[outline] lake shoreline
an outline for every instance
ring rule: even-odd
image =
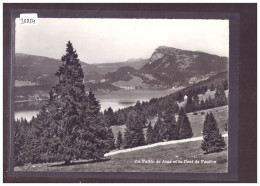
[[[102,112],[110,107],[115,111],[129,107],[135,105],[137,101],[143,102],[144,101],[146,102],[154,98],[158,98],[166,96],[171,94],[181,89],[177,88],[174,88],[176,89],[156,90],[146,90],[142,89],[134,90],[122,90],[111,92],[107,94],[97,94],[95,95],[96,99],[100,102],[101,110]],[[15,101],[15,112],[16,118],[25,117],[29,120],[41,109],[41,106],[49,99],[41,99],[37,100],[25,100]]]
[[[108,92],[98,91],[94,91],[94,94],[98,96],[98,95],[102,96],[112,94],[123,91],[126,92],[143,91],[171,91],[175,90],[173,91],[178,91],[186,87],[182,86],[178,86],[180,87],[164,88],[145,88],[129,90],[124,89],[116,90],[117,91],[113,90],[112,90]],[[50,98],[45,99],[39,98],[41,99],[32,99],[18,100],[14,100],[15,103],[29,102],[36,101],[42,101],[47,100]],[[17,95],[15,96],[19,96],[21,95]],[[88,92],[87,90],[86,92]]]

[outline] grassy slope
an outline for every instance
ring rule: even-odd
[[[217,122],[221,133],[225,133],[225,123],[229,122],[228,121],[228,106],[221,106],[223,107],[212,108],[214,109],[209,109],[196,112],[199,114],[195,115],[193,113],[189,113],[188,116],[191,123],[191,125],[194,134],[193,137],[201,136],[201,134],[207,111],[208,112],[212,112]],[[203,112],[206,114],[201,114]]]
[[[191,123],[191,125],[193,129],[194,137],[200,136],[205,118],[207,112],[212,112],[214,115],[218,123],[220,130],[220,132],[224,132],[225,127],[225,123],[227,123],[228,119],[228,106],[221,106],[223,107],[219,107],[205,110],[197,111],[198,115],[193,115],[193,113],[189,113],[187,114]],[[116,140],[119,130],[124,136],[125,125],[121,125],[123,126],[111,126],[115,139]],[[214,99],[215,91],[212,91],[208,90],[204,95],[200,94],[198,95],[200,100],[204,100],[210,96]],[[156,117],[155,117],[150,120],[153,127],[158,118]],[[182,107],[187,103],[184,101],[178,104],[180,105],[178,106]],[[229,92],[227,89],[225,92],[227,97],[228,97]],[[144,129],[144,134],[146,134],[146,129]],[[206,114],[201,114],[203,112]]]
[[[181,172],[190,173],[194,172],[199,173],[219,173],[226,172],[227,168],[227,150],[217,153],[210,154],[204,155],[200,147],[202,141],[197,141],[193,142],[189,142],[181,144],[177,144],[162,146],[120,154],[112,156],[108,159],[99,162],[85,161],[78,161],[71,165],[67,166],[62,166],[62,162],[58,163],[47,164],[29,165],[21,167],[16,167],[14,171],[33,171],[76,172]],[[142,160],[152,160],[154,161],[159,160],[162,162],[163,160],[168,161],[183,160],[199,160],[197,161],[205,160],[209,160],[216,161],[216,164],[212,164],[178,163],[136,163],[136,160],[142,162]]]
[[[190,142],[161,146],[115,155],[104,161],[100,162],[82,161],[78,161],[69,166],[56,166],[62,164],[62,162],[49,164],[28,165],[21,167],[16,167],[14,171],[59,171],[66,172],[70,171],[75,172],[195,172],[199,173],[204,172],[225,172],[227,169],[227,150],[222,152],[204,155],[200,147],[202,141],[196,141],[194,142]],[[194,134],[193,138],[201,135],[202,128],[205,117],[205,114],[201,115],[201,112],[207,112],[212,111],[218,123],[220,130],[220,132],[225,133],[224,128],[228,119],[227,106],[217,108],[199,111],[197,116],[192,113],[188,114]],[[139,164],[134,161],[138,160],[142,161],[142,159],[149,160],[163,160],[170,161],[187,159],[188,160],[210,160],[217,161],[217,164],[177,164],[173,163],[169,164],[158,164],[154,163],[150,164],[141,163]],[[116,126],[111,129],[113,129],[114,134],[117,134],[119,130],[123,133],[125,126]]]
[[[220,107],[204,110],[196,112],[199,114],[195,115],[193,113],[189,113],[187,114],[190,121],[193,132],[194,133],[193,137],[201,136],[201,134],[203,127],[204,122],[206,115],[207,112],[212,112],[215,118],[218,123],[219,128],[221,133],[224,133],[225,131],[225,123],[229,122],[228,121],[228,106],[224,106]],[[123,134],[124,134],[125,127],[124,125],[122,126],[112,126],[112,130],[115,136],[115,140],[119,131]],[[151,121],[152,125],[154,125],[157,119],[155,116]],[[144,129],[144,133],[146,133],[146,129]],[[201,114],[203,112],[206,114]]]

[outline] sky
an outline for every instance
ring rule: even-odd
[[[170,19],[108,19],[84,18],[72,19],[68,18],[64,19],[56,18],[38,18],[38,25],[28,26],[20,25],[17,17],[15,29],[15,52],[49,57],[59,59],[65,53],[67,41],[71,41],[78,54],[80,60],[87,63],[100,63],[119,62],[126,61],[132,58],[150,58],[155,49],[159,46],[165,46],[194,51],[200,51],[223,56],[229,57],[229,24],[228,20],[214,20]]]

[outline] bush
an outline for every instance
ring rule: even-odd
[[[201,115],[204,115],[205,113],[206,112],[201,112]]]
[[[196,112],[194,112],[193,115],[198,115],[198,113]]]

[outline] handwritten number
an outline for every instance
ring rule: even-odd
[[[21,18],[20,21],[21,19],[21,24],[27,24],[25,23],[35,24],[35,19],[27,19]]]

